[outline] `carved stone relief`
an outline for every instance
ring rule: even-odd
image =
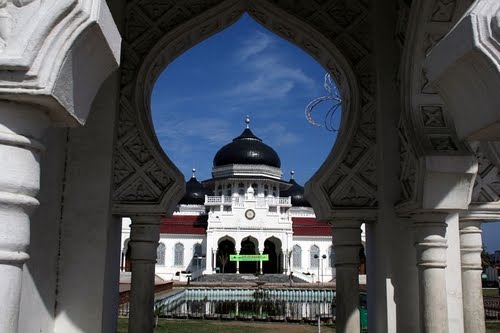
[[[417,160],[416,155],[412,149],[411,144],[407,135],[407,131],[405,127],[405,122],[401,120],[399,124],[398,129],[400,144],[400,166],[401,170],[400,174],[401,192],[401,202],[416,201],[416,192],[415,194],[416,187],[415,183],[417,179],[416,172],[417,174]]]
[[[416,176],[422,174],[418,169],[418,157],[429,155],[470,155],[467,144],[458,139],[452,120],[443,101],[430,84],[423,66],[424,60],[429,51],[440,41],[453,26],[470,4],[470,0],[436,0],[434,1],[413,1],[410,16],[411,40],[405,40],[401,83],[403,81],[402,94],[406,104],[402,107],[407,115],[401,118],[400,127],[401,167],[401,186],[404,200],[408,202],[417,200],[415,194],[410,191],[417,191],[417,187],[420,183]]]
[[[374,100],[375,88],[374,69],[371,63],[371,43],[369,31],[370,9],[366,2],[349,0],[323,1],[296,1],[292,6],[289,1],[279,0],[270,1],[277,5],[292,15],[299,18],[317,30],[323,32],[340,50],[350,62],[359,83],[360,91],[360,115],[353,139],[345,156],[339,166],[335,167],[336,171],[328,176],[331,178],[323,183],[323,191],[329,195],[332,208],[345,209],[356,207],[376,207],[376,187],[375,173],[376,169],[375,156],[375,115]],[[314,56],[313,52],[306,45],[302,45],[308,52]],[[265,22],[260,22],[265,26]]]
[[[278,15],[264,9],[273,6],[320,32],[333,43],[349,62],[359,83],[360,121],[353,132],[352,149],[344,149],[349,152],[337,170],[343,175],[336,178],[335,174],[323,185],[335,207],[376,207],[375,129],[374,96],[375,91],[374,72],[371,63],[371,47],[369,37],[370,12],[366,2],[349,0],[319,1],[273,1],[261,0],[247,1],[163,1],[136,0],[127,4],[125,36],[122,61],[120,111],[117,143],[115,149],[115,213],[120,214],[125,206],[158,205],[170,186],[175,186],[178,172],[173,165],[165,162],[151,127],[145,120],[149,111],[149,98],[156,78],[169,62],[200,41],[223,29],[236,20],[246,10],[252,17],[272,31],[302,48],[324,65],[338,81],[341,87],[348,85],[343,80],[342,71],[318,40],[316,35],[302,32]],[[350,109],[349,90],[344,89],[346,103],[343,108]],[[201,13],[205,16],[203,24],[193,24]],[[155,52],[159,55],[153,59],[149,59]]]
[[[479,142],[472,142],[471,147],[478,160],[478,170],[472,194],[471,205],[476,205],[484,203],[500,202],[500,182],[499,165],[493,162],[485,151],[485,146],[489,145],[486,143],[480,144]]]

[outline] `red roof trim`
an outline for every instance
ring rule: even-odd
[[[327,224],[320,222],[314,218],[296,217],[292,217],[292,224],[293,228],[294,236],[332,236],[331,227]]]
[[[160,226],[160,233],[173,234],[188,234],[205,235],[206,233],[208,215],[175,215],[171,217],[166,217],[161,219],[162,224]]]

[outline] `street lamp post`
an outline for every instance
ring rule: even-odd
[[[328,258],[327,257],[324,253],[321,257],[322,258],[321,263],[321,282],[324,283],[324,259]]]
[[[320,281],[320,261],[322,261],[318,258],[320,258],[319,254],[315,254],[314,257],[316,259],[318,259],[318,269],[317,282],[319,285]]]

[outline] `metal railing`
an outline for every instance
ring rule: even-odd
[[[218,205],[233,205],[239,207],[243,207],[244,203],[244,199],[240,197],[235,197],[227,196],[221,195],[223,196],[205,196],[205,205],[211,205],[209,206]],[[262,208],[266,207],[279,206],[291,206],[291,197],[273,197],[269,196],[267,197],[256,197],[256,206]]]
[[[483,297],[483,298],[485,314],[486,319],[500,319],[500,297],[486,296]]]

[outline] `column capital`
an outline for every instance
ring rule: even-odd
[[[482,269],[481,252],[483,251],[482,242],[482,231],[480,227],[481,223],[478,221],[464,221],[459,223],[460,231],[460,241],[461,263],[462,270],[476,270],[481,271]]]
[[[465,211],[460,212],[459,217],[460,222],[467,221],[474,221],[483,222],[496,221],[500,220],[500,215],[497,210],[500,209],[500,205],[491,210],[487,209],[482,210],[478,209],[472,209]]]
[[[156,263],[156,250],[157,250],[160,232],[161,216],[145,215],[143,216],[135,216],[131,217],[132,223],[130,227],[131,229],[129,244],[131,248],[131,256],[130,256],[132,263],[137,262],[149,262]]]
[[[415,219],[413,224],[415,241],[415,247],[417,251],[417,263],[418,267],[423,269],[428,268],[445,268],[447,262],[446,258],[447,240],[445,239],[447,226],[446,221],[446,214],[432,214],[428,215],[420,215],[418,219]]]

